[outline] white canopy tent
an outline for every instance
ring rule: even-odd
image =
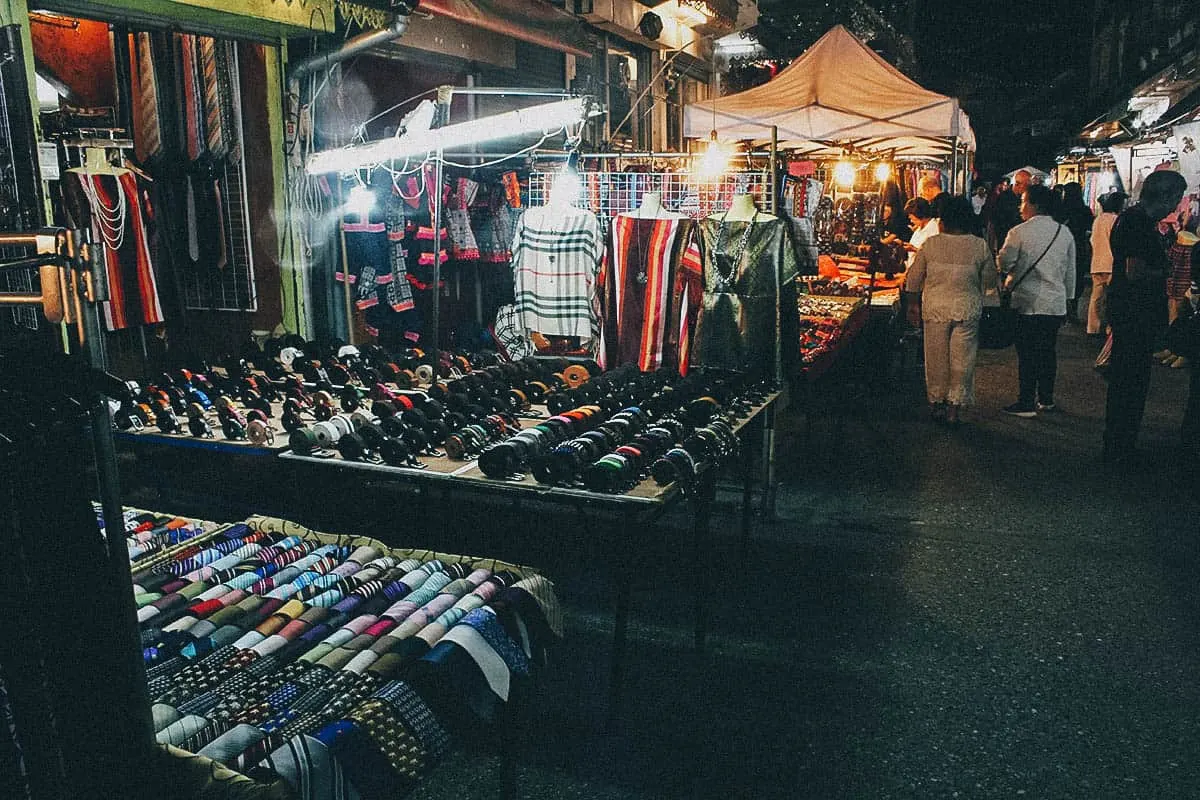
[[[975,138],[968,119],[956,99],[924,89],[888,63],[839,24],[830,30],[769,83],[729,96],[685,107],[685,136],[706,139],[714,129],[721,140],[772,140],[772,128],[776,129],[779,146],[812,156],[837,156],[847,147],[890,155],[949,159],[956,168],[962,155],[975,149]]]
[[[1027,172],[1032,176],[1048,183],[1051,178],[1051,174],[1034,166],[1027,165],[1007,173],[1004,177],[1011,181],[1015,178],[1016,173],[1023,170]]]

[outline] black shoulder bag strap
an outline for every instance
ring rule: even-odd
[[[1043,252],[1033,263],[1021,277],[1014,282],[1007,292],[1008,296],[1011,297],[1018,285],[1034,270],[1047,254],[1055,242],[1063,227],[1060,222],[1056,229],[1054,236],[1049,244]]]

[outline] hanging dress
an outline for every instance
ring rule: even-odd
[[[703,272],[703,295],[697,323],[691,361],[693,366],[738,371],[761,377],[785,376],[796,355],[797,343],[797,318],[794,280],[797,274],[796,256],[785,220],[758,213],[753,222],[707,218],[700,221],[698,238]]]
[[[695,304],[689,304],[686,276],[695,276],[700,257],[694,241],[695,222],[685,218],[643,218],[621,215],[613,220],[609,257],[600,278],[604,309],[599,362],[606,369],[629,363],[637,364],[643,372],[666,366],[686,375],[689,338],[695,318]],[[694,265],[689,269],[680,269],[685,260]]]
[[[75,172],[86,201],[94,242],[103,246],[110,300],[102,304],[106,328],[111,331],[146,324],[156,324],[164,321],[152,260],[146,221],[136,178],[132,172],[114,174]]]

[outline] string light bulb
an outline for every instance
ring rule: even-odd
[[[548,200],[548,205],[553,208],[560,209],[566,209],[577,203],[582,190],[582,179],[578,169],[578,151],[572,151],[568,156],[560,172],[555,176]]]
[[[848,161],[840,161],[835,165],[834,172],[834,180],[841,188],[848,188],[854,185],[856,174],[855,165]]]
[[[886,162],[880,162],[875,168],[874,174],[877,181],[881,183],[886,182],[892,175],[891,165]]]
[[[366,217],[375,206],[376,201],[374,193],[366,186],[360,182],[350,189],[345,205],[346,213]]]
[[[698,177],[705,178],[714,178],[722,174],[727,170],[730,158],[729,151],[717,140],[717,132],[713,130],[707,143],[705,150],[695,164],[694,170]]]

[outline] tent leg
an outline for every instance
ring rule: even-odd
[[[772,126],[771,131],[771,147],[769,161],[770,178],[769,183],[771,193],[769,205],[769,211],[773,216],[779,212],[778,205],[777,167],[778,165],[778,126]]]
[[[951,184],[951,194],[958,194],[958,138],[956,135],[952,140]]]

